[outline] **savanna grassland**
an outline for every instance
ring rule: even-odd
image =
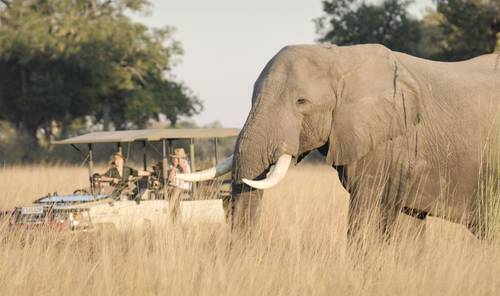
[[[335,172],[326,167],[316,166],[300,166],[290,171],[285,181],[265,194],[261,220],[250,237],[241,238],[229,232],[229,228],[216,225],[188,225],[122,233],[109,231],[87,234],[69,235],[48,231],[40,233],[10,232],[5,225],[0,226],[0,295],[273,295],[500,295],[500,242],[495,240],[477,241],[461,226],[431,218],[420,235],[422,228],[410,218],[401,218],[397,235],[390,243],[373,239],[373,228],[367,225],[363,239],[355,245],[346,247],[346,215],[348,196],[337,181]],[[29,204],[31,200],[49,192],[65,193],[86,185],[87,173],[85,168],[58,166],[32,166],[0,169],[0,209],[7,209],[20,204]]]

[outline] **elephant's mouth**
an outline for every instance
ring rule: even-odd
[[[285,177],[294,156],[285,153],[280,156],[274,165],[272,165],[268,168],[268,172],[263,179],[253,180],[243,178],[242,181],[249,186],[256,189],[268,189],[278,184]],[[185,174],[178,174],[176,177],[181,180],[192,182],[197,182],[210,180],[227,173],[231,170],[233,159],[233,154],[218,165],[209,169],[195,173]]]

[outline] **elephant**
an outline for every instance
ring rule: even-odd
[[[232,170],[233,227],[246,229],[255,220],[263,190],[275,185],[284,177],[291,163],[296,164],[311,151],[317,150],[325,156],[326,163],[336,169],[343,185],[350,194],[348,234],[359,233],[360,222],[369,215],[369,206],[380,205],[379,223],[382,234],[390,234],[400,212],[422,219],[432,215],[465,224],[474,234],[481,235],[484,230],[476,214],[480,209],[481,185],[487,170],[492,171],[492,155],[499,150],[500,112],[500,54],[489,54],[459,62],[436,62],[393,51],[379,44],[340,46],[326,44],[285,46],[265,66],[254,85],[251,110],[236,142],[234,154],[219,166],[208,170],[179,177],[192,181],[206,180]],[[438,202],[444,196],[448,197],[446,214],[438,211]]]

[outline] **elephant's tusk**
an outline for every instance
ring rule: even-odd
[[[270,171],[266,178],[262,180],[257,180],[257,181],[245,179],[242,180],[243,182],[252,187],[258,189],[266,189],[274,186],[280,182],[284,178],[291,163],[292,156],[287,154],[283,154],[278,160],[275,166],[271,167]]]
[[[186,174],[177,174],[176,177],[178,179],[190,182],[196,182],[210,180],[216,177],[223,175],[227,173],[231,170],[233,159],[233,155],[230,156],[216,166],[199,172]]]

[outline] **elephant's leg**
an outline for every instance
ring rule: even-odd
[[[402,208],[402,202],[407,194],[406,177],[406,170],[401,161],[382,162],[366,160],[362,163],[358,164],[357,172],[357,176],[349,179],[351,198],[349,213],[349,236],[353,237],[364,228],[368,228],[381,238],[386,239],[390,237]]]
[[[389,240],[393,236],[396,226],[397,219],[400,213],[401,207],[397,204],[389,204],[391,205],[382,206],[380,221],[380,233],[385,240]]]
[[[232,227],[233,231],[240,232],[247,232],[251,230],[256,223],[258,218],[258,215],[263,194],[261,190],[252,190],[241,193],[237,198],[233,200],[231,205],[232,209]]]
[[[367,201],[358,196],[351,196],[349,207],[348,220],[348,236],[350,241],[354,240],[358,240],[373,234],[380,238],[387,239],[390,237],[394,229],[399,212],[396,207],[386,207],[382,205]]]
[[[377,239],[381,238],[386,227],[381,223],[389,223],[388,219],[383,218],[385,209],[382,207],[380,189],[376,188],[374,183],[366,179],[362,182],[350,188],[352,188],[349,206],[348,219],[348,239],[350,243],[360,243],[369,239]]]
[[[368,209],[364,208],[363,204],[361,203],[361,199],[359,195],[352,192],[349,203],[348,216],[348,226],[347,230],[348,242],[350,245],[358,243],[362,240],[363,236],[363,226],[367,225],[369,220],[368,213]]]

